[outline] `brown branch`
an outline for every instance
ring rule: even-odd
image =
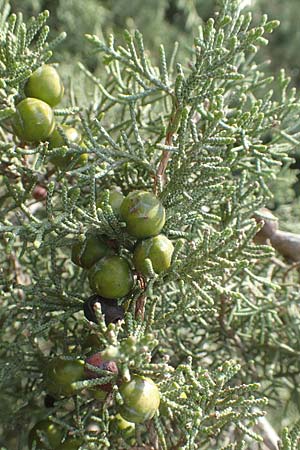
[[[131,450],[155,450],[154,447],[146,445],[147,446],[144,446],[132,447]]]
[[[143,292],[139,297],[136,302],[135,315],[135,319],[139,318],[143,321],[144,320],[144,316],[146,300],[146,293],[145,295],[146,284],[144,279],[142,275],[139,273],[137,277],[138,277],[138,282]]]
[[[258,223],[263,223],[263,226],[259,232],[255,236],[253,241],[257,244],[264,245],[269,244],[290,263],[295,263],[300,261],[300,235],[298,234],[282,231],[278,229],[278,223],[277,219],[270,211],[263,207],[260,211],[253,216]]]
[[[177,130],[181,109],[178,105],[176,99],[174,99],[173,109],[170,120],[168,126],[165,141],[165,145],[170,146],[173,144],[173,136]],[[157,188],[158,180],[160,180],[163,186],[166,180],[165,173],[170,157],[170,151],[164,150],[157,170],[155,181],[154,190],[157,195]]]
[[[261,434],[262,436],[265,447],[270,450],[277,450],[279,449],[278,444],[280,441],[280,439],[278,435],[267,419],[264,417],[260,417],[259,419],[258,417],[258,422],[255,427]]]
[[[240,350],[242,358],[247,361],[246,356],[245,358],[246,353],[241,340],[239,336],[237,336],[235,330],[232,328],[227,326],[225,319],[226,315],[226,306],[227,298],[224,294],[220,296],[221,307],[219,317],[218,317],[221,329],[226,337],[227,337],[233,340],[236,345],[236,347]],[[254,368],[251,365],[251,369],[255,372]]]
[[[160,179],[163,185],[165,181],[165,173],[170,157],[170,151],[163,151],[163,154],[157,170],[157,175],[155,181],[155,190],[157,190],[157,183],[158,179]],[[168,132],[166,136],[165,143],[167,145],[172,145],[173,139],[173,133],[169,132]]]
[[[291,263],[295,263],[300,261],[300,235],[293,233],[278,230],[271,236],[270,241],[271,245],[286,259]]]
[[[149,438],[150,442],[153,446],[153,450],[159,450],[159,446],[158,437],[156,433],[155,429],[152,422],[151,421],[145,424],[149,434]]]
[[[289,272],[295,269],[299,269],[300,265],[300,261],[293,263],[285,272],[282,278],[284,283],[286,280],[286,278]]]
[[[173,448],[173,450],[179,450],[182,446],[182,445],[186,443],[186,438],[183,436],[182,436],[177,443]]]
[[[21,285],[29,285],[31,281],[29,276],[23,272],[22,267],[15,253],[12,253],[9,257],[11,263],[13,268],[14,274],[14,279],[16,284]],[[23,290],[18,288],[17,293],[18,297],[22,300],[24,300],[25,296],[25,294]]]

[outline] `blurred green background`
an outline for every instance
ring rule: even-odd
[[[27,17],[34,15],[47,8],[51,13],[50,24],[54,36],[59,31],[65,30],[69,36],[61,48],[62,53],[59,58],[66,64],[70,61],[74,62],[74,56],[78,59],[84,58],[91,68],[96,68],[97,62],[95,58],[88,54],[88,47],[81,37],[86,33],[107,36],[111,31],[119,35],[124,28],[132,29],[137,28],[143,32],[146,44],[152,51],[163,41],[166,47],[170,52],[175,40],[179,41],[183,49],[191,44],[193,33],[197,32],[197,28],[201,20],[205,20],[212,15],[218,0],[147,0],[92,0],[11,0],[13,12],[21,11]],[[272,61],[271,70],[276,70],[282,66],[286,68],[295,85],[300,85],[300,60],[299,55],[300,33],[300,15],[299,0],[241,0],[247,9],[251,9],[256,21],[264,12],[271,18],[279,19],[281,23],[280,29],[271,37],[269,45],[265,52]]]

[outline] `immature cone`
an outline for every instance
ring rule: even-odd
[[[112,254],[113,252],[102,237],[98,235],[89,235],[83,243],[77,241],[72,247],[72,253],[71,258],[73,263],[85,269],[89,269],[98,261],[104,256]]]
[[[164,235],[160,234],[160,235],[140,241],[136,245],[133,256],[133,262],[137,271],[141,272],[143,275],[148,276],[147,259],[151,261],[154,272],[158,274],[166,270],[170,267],[172,256],[174,249],[172,242]]]
[[[95,304],[98,303],[101,305],[101,311],[104,316],[106,325],[108,325],[111,323],[115,323],[120,320],[124,319],[124,309],[119,305],[115,299],[106,299],[96,294],[90,297],[85,301],[83,306],[84,312],[85,317],[90,321],[95,322],[93,323],[98,323],[94,308]]]
[[[34,448],[37,449],[47,449],[45,442],[47,440],[51,448],[56,448],[59,444],[64,434],[63,430],[60,426],[49,420],[45,419],[35,424],[35,426],[30,430],[28,438],[28,445],[30,450]],[[39,435],[43,436],[44,440]]]
[[[159,408],[160,400],[160,395],[159,390],[155,383],[150,378],[136,375],[134,375],[129,382],[122,383],[120,386],[119,391],[124,402],[120,408],[120,413],[123,418],[130,422],[137,423],[141,423],[151,419]]]
[[[124,196],[122,192],[119,188],[115,187],[109,190],[109,203],[113,210],[116,215],[119,216],[120,214],[120,208],[122,203],[124,199]],[[99,195],[101,196],[97,202],[97,207],[101,208],[101,207],[103,203],[103,195]]]
[[[66,137],[69,142],[79,144],[81,141],[82,137],[80,132],[75,128],[65,125],[61,125],[61,127]],[[66,143],[62,135],[56,127],[48,140],[49,142],[49,149],[57,148],[66,145]]]
[[[51,106],[56,106],[61,100],[63,96],[64,92],[64,87],[62,83],[61,79],[58,73],[55,68],[49,65],[43,65],[34,72],[29,78],[25,86],[25,93],[27,97],[31,97],[36,98],[42,100]]]
[[[65,169],[72,161],[75,157],[75,155],[70,153],[60,153],[52,155],[51,156],[50,160],[52,164],[60,169]],[[80,144],[84,146],[81,142],[82,138],[81,134],[78,129],[67,125],[60,125],[61,128],[68,142],[72,144]],[[64,138],[60,132],[56,127],[52,134],[48,137],[49,145],[49,149],[59,148],[68,145]],[[88,160],[88,154],[83,152],[78,159],[76,158],[77,162],[75,167],[80,167],[86,164]]]
[[[96,292],[101,296],[110,299],[117,299],[126,296],[132,289],[134,281],[131,269],[126,259],[119,256],[106,256],[99,260],[92,268],[89,273],[89,281],[91,289]]]
[[[12,124],[14,131],[21,141],[26,142],[36,142],[45,141],[50,136],[54,129],[55,125],[55,121],[53,111],[49,105],[41,100],[34,98],[26,98],[16,105],[16,112],[12,119]]]
[[[102,354],[103,353],[99,352],[87,358],[85,362],[99,369],[103,370],[117,374],[118,372],[118,368],[115,362],[108,360],[104,359]],[[99,378],[99,382],[101,381],[101,376],[95,372],[89,369],[85,368],[85,374],[87,378],[92,379]],[[110,383],[102,384],[100,383],[96,387],[104,391],[109,392],[112,390],[112,384]]]
[[[165,209],[160,201],[153,193],[145,191],[133,191],[126,196],[121,205],[120,211],[121,217],[126,223],[128,233],[135,238],[141,239],[157,235],[162,229],[165,223]]]
[[[67,438],[63,443],[58,446],[55,450],[78,450],[79,448],[83,443],[83,439],[79,438],[76,438],[72,437],[74,438]]]
[[[56,357],[49,361],[45,368],[45,372],[44,377],[46,390],[51,394],[55,396],[72,396],[78,391],[73,384],[84,379],[84,360],[66,360]]]
[[[135,427],[136,429],[135,423],[126,421],[118,412],[113,419],[110,424],[112,433],[117,433],[126,439],[130,439],[130,444],[134,444],[135,440],[133,439],[135,435]]]

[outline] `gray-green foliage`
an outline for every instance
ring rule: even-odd
[[[264,410],[267,397],[272,405],[278,405],[278,393],[281,388],[297,389],[299,378],[299,293],[295,271],[278,262],[269,246],[254,246],[252,240],[259,227],[252,218],[253,213],[273,198],[269,186],[284,167],[290,164],[289,154],[299,139],[297,132],[300,104],[283,71],[276,79],[264,74],[264,66],[255,62],[256,52],[278,24],[262,15],[258,27],[251,26],[251,13],[242,14],[236,1],[222,0],[219,6],[219,14],[201,26],[187,52],[176,44],[170,56],[162,44],[157,50],[158,64],[145,47],[141,31],[125,32],[123,42],[115,44],[113,35],[107,40],[88,34],[85,39],[105,69],[94,74],[80,61],[79,68],[86,80],[86,106],[77,102],[76,83],[70,94],[71,108],[56,110],[57,119],[81,127],[84,142],[68,145],[68,153],[75,156],[63,170],[54,170],[49,161],[54,152],[44,142],[37,146],[22,146],[13,138],[8,117],[22,92],[22,84],[32,69],[43,63],[53,44],[40,45],[19,47],[26,28],[19,15],[20,27],[11,26],[15,16],[2,15],[1,65],[3,108],[1,127],[0,201],[1,289],[1,401],[6,406],[0,413],[6,431],[3,445],[16,445],[7,422],[21,428],[20,446],[26,449],[26,432],[33,418],[47,415],[41,400],[44,394],[43,371],[48,356],[85,357],[84,341],[92,332],[98,335],[100,350],[109,347],[118,353],[120,375],[127,379],[130,372],[150,376],[160,387],[162,403],[160,413],[149,424],[138,426],[138,444],[168,449],[249,449],[263,438],[254,426]],[[82,303],[91,294],[86,272],[70,263],[70,246],[90,232],[105,234],[120,247],[119,252],[130,260],[134,243],[109,204],[107,190],[112,185],[119,185],[125,194],[134,189],[156,190],[167,210],[167,221],[163,232],[174,240],[175,248],[171,269],[142,283],[137,281],[129,298],[121,300],[126,312],[124,323],[106,326],[100,313],[98,326],[88,323],[83,316]],[[129,448],[133,445],[108,426],[121,400],[116,386],[106,402],[97,402],[87,390],[70,400],[61,400],[50,411],[66,430],[72,430],[85,437],[84,448]],[[47,203],[34,202],[32,195],[36,182],[47,188]],[[284,431],[282,449],[291,450],[297,441],[296,431]],[[81,154],[88,152],[89,164],[79,167],[75,164]],[[91,388],[98,382],[86,379],[77,386]],[[90,422],[96,423],[99,430],[97,436],[89,430]],[[47,15],[43,13],[35,23],[41,28]],[[105,191],[103,206],[97,207],[96,200]],[[275,83],[277,91],[276,98],[271,88]],[[2,1],[1,8],[5,10],[7,3]]]

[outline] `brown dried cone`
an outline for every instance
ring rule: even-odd
[[[38,201],[42,201],[46,199],[47,195],[47,191],[46,188],[40,185],[36,185],[32,192],[32,195],[34,199]]]
[[[50,408],[54,407],[55,402],[56,400],[52,395],[48,394],[46,394],[46,396],[44,398],[44,405],[46,408]]]
[[[83,307],[85,317],[90,321],[95,322],[93,323],[98,323],[97,317],[95,313],[95,308],[97,305],[97,303],[101,305],[101,311],[104,315],[106,325],[109,325],[111,323],[115,323],[124,318],[124,310],[122,306],[118,306],[117,300],[113,299],[106,299],[96,294],[94,294],[85,301]]]
[[[114,361],[104,359],[101,352],[98,352],[86,359],[86,363],[91,365],[96,368],[117,374],[118,372],[118,367]],[[85,374],[87,378],[92,379],[99,378],[99,384],[94,388],[98,388],[109,393],[112,389],[112,383],[101,384],[101,376],[92,370],[85,367]]]

